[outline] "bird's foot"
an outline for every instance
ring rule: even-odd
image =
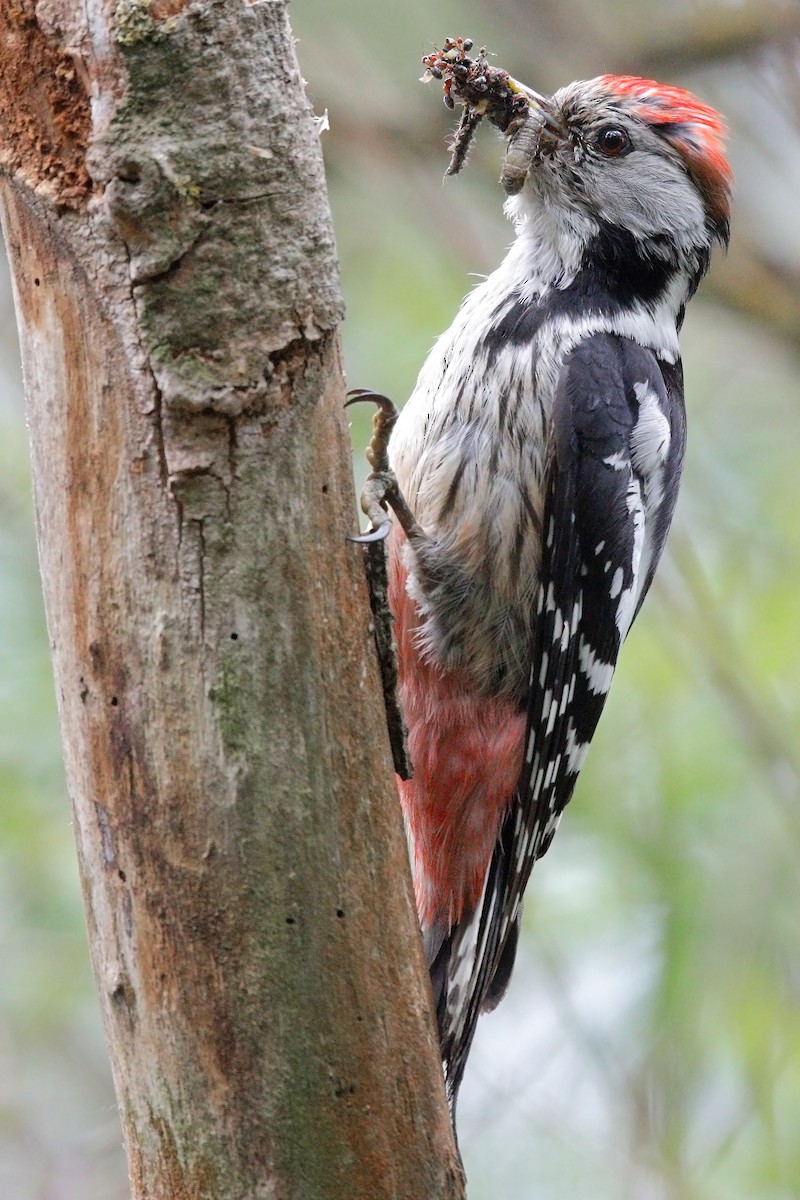
[[[348,540],[363,544],[384,540],[390,531],[392,523],[387,514],[387,505],[393,510],[408,538],[421,536],[422,532],[402,494],[388,460],[388,443],[399,414],[394,404],[388,397],[367,389],[356,389],[349,392],[346,406],[363,401],[373,401],[377,406],[373,419],[373,433],[365,456],[373,469],[366,481],[360,497],[361,508],[371,523],[371,528],[366,533],[352,536]]]
[[[373,419],[373,432],[366,456],[373,469],[361,493],[361,507],[371,522],[371,529],[365,534],[350,536],[349,540],[364,545],[365,565],[374,625],[374,634],[383,687],[388,729],[396,774],[403,780],[411,778],[412,770],[407,745],[407,732],[399,700],[396,646],[393,629],[393,618],[388,600],[388,574],[384,541],[393,524],[387,514],[387,504],[391,506],[407,534],[411,528],[418,528],[402,496],[388,460],[388,440],[398,416],[397,409],[387,397],[365,389],[349,392],[348,405],[363,400],[373,400],[378,407]]]

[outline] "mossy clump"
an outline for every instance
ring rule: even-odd
[[[153,11],[155,0],[119,0],[115,13],[114,24],[116,41],[121,46],[132,46],[147,40],[154,41],[164,38],[168,33],[173,22],[156,20]]]

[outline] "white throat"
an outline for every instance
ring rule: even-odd
[[[576,209],[570,209],[550,201],[546,196],[526,188],[520,195],[509,198],[504,205],[505,213],[513,222],[517,236],[506,261],[520,268],[526,279],[522,295],[524,299],[531,299],[552,287],[562,289],[569,286],[580,269],[585,248],[591,239],[598,233],[599,227],[594,219]]]

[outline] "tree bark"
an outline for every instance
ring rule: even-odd
[[[341,300],[316,127],[306,101],[282,0],[12,0],[0,10],[0,194],[15,288],[28,401],[42,576],[94,969],[108,1038],[135,1199],[461,1197],[463,1187],[446,1108],[369,624],[360,550],[344,541],[355,520],[338,341]]]

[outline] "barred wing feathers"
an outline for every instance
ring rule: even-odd
[[[489,868],[481,901],[474,913],[451,932],[446,983],[439,1005],[440,1034],[451,1103],[455,1102],[479,1014],[499,1001],[510,975],[524,890],[535,862],[547,851],[563,810],[570,798],[609,690],[619,651],[653,576],[674,509],[683,458],[685,430],[680,367],[660,362],[653,352],[615,334],[597,334],[580,343],[564,361],[555,395],[543,525],[544,539],[537,607],[532,623],[531,664],[524,765]]]

